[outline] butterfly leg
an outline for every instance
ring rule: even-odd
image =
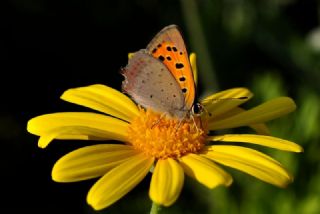
[[[200,128],[199,130],[198,125],[193,115],[189,116],[191,117],[195,127],[196,127],[197,132],[200,132]],[[183,122],[185,119],[186,118],[181,118],[183,119],[179,119],[179,122],[176,127],[176,133],[177,131],[181,126]],[[202,128],[201,118],[200,120],[200,125]]]
[[[176,133],[181,126],[184,119],[183,117],[183,119],[179,119],[179,122],[177,126],[176,127],[176,131],[175,131]]]
[[[152,130],[156,125],[158,125],[159,124],[161,120],[165,117],[167,113],[162,113],[159,118],[159,119],[154,122],[151,127]]]
[[[199,130],[197,122],[196,122],[194,117],[192,114],[191,117],[193,121],[194,125],[196,128],[197,132],[200,132],[200,130]],[[200,117],[200,125],[202,128],[202,121]]]

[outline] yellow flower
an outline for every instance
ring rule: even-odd
[[[53,139],[74,140],[114,140],[123,142],[123,144],[98,144],[78,149],[67,154],[56,162],[52,171],[52,180],[59,182],[72,182],[101,177],[90,190],[87,196],[87,201],[94,209],[98,210],[108,207],[122,197],[132,189],[151,171],[153,172],[150,186],[149,195],[154,203],[165,206],[171,206],[177,199],[183,186],[185,173],[210,189],[220,185],[229,186],[232,182],[232,177],[217,164],[234,168],[274,185],[284,187],[294,179],[280,163],[268,156],[255,150],[238,145],[238,143],[250,143],[293,152],[301,152],[302,148],[293,142],[269,136],[267,127],[263,123],[281,116],[295,110],[295,103],[289,97],[281,97],[267,102],[247,111],[238,107],[252,97],[252,93],[244,88],[236,88],[223,91],[210,96],[200,102],[205,106],[207,112],[204,117],[181,121],[172,118],[166,117],[149,109],[145,110],[139,107],[130,99],[119,91],[103,85],[97,84],[91,86],[69,89],[60,96],[63,100],[90,108],[102,113],[76,112],[65,112],[42,115],[29,120],[27,129],[31,133],[39,136],[38,147],[45,148]],[[232,128],[242,126],[250,126],[260,135],[250,134],[235,134],[211,135],[212,131]],[[233,142],[234,145],[223,145],[219,142]],[[244,99],[227,99],[235,97],[247,97]],[[212,100],[221,100],[213,103]]]

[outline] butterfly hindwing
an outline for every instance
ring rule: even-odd
[[[182,119],[186,114],[187,110],[185,104],[183,93],[181,92],[180,87],[171,73],[169,72],[167,67],[159,60],[155,58],[144,50],[136,52],[130,60],[123,72],[125,79],[122,86],[124,91],[132,97],[139,104],[147,108],[151,108],[157,111],[169,113],[171,115]]]

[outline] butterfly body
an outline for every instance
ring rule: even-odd
[[[122,73],[125,77],[122,87],[124,92],[128,94],[140,105],[146,108],[151,108],[156,111],[161,112],[180,119],[189,118],[195,99],[195,84],[188,56],[183,39],[176,25],[170,25],[161,30],[151,41],[146,48],[134,53],[129,60],[128,65],[124,68]]]

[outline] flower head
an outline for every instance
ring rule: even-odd
[[[126,96],[120,92],[107,86],[97,84],[68,90],[61,96],[63,100],[90,108],[102,113],[76,112],[65,112],[42,115],[31,119],[28,123],[28,132],[40,136],[38,147],[45,148],[53,139],[76,140],[118,140],[124,144],[108,144],[104,143],[84,147],[71,152],[57,161],[52,170],[52,179],[58,182],[72,182],[94,178],[101,177],[90,190],[87,196],[87,202],[96,210],[106,208],[121,198],[138,184],[153,167],[153,172],[149,192],[149,196],[155,203],[166,206],[172,205],[178,197],[183,186],[185,173],[210,189],[220,185],[229,186],[232,182],[232,178],[220,165],[232,167],[273,185],[284,187],[294,179],[279,162],[260,152],[236,144],[245,143],[256,144],[282,150],[294,152],[301,152],[302,148],[293,142],[269,136],[269,132],[264,122],[277,118],[294,110],[296,105],[289,97],[282,97],[269,101],[249,110],[238,107],[252,97],[251,92],[244,88],[234,88],[214,94],[201,101],[208,113],[201,117],[195,117],[181,121],[177,119],[168,117],[151,109],[142,109]],[[236,134],[214,135],[215,130],[234,128],[242,126],[250,126],[259,134]],[[220,142],[233,142],[235,145],[224,145]],[[244,99],[229,99],[235,97],[247,97]],[[213,103],[212,100],[221,100]]]
[[[157,159],[165,159],[170,158],[177,159],[189,153],[195,153],[202,150],[205,145],[206,135],[206,130],[197,128],[200,124],[200,118],[195,119],[198,123],[192,120],[187,120],[181,121],[177,119],[165,117],[148,109],[147,111],[140,109],[140,115],[133,120],[128,128],[128,138],[134,149],[142,152],[149,156],[154,157]]]

